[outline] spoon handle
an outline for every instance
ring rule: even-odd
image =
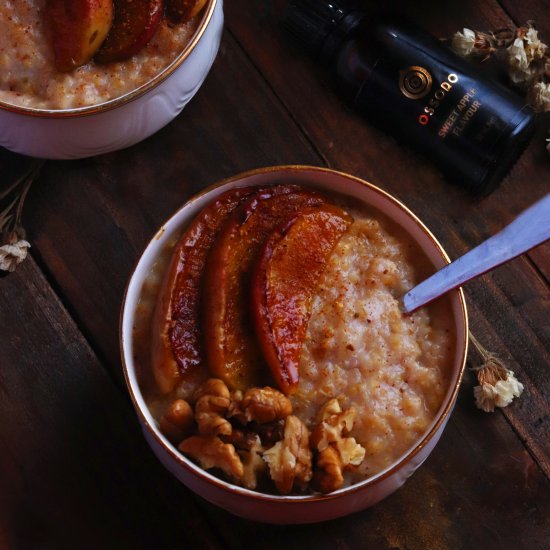
[[[446,266],[424,281],[403,296],[403,311],[408,313],[413,311],[445,293],[482,274],[516,257],[550,238],[550,193],[519,215],[516,219],[499,232],[453,262]]]

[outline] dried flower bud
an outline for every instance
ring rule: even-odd
[[[0,247],[0,270],[4,271],[13,272],[20,263],[24,261],[27,256],[28,250],[31,246],[29,242],[25,240],[20,240],[12,244],[6,244]]]
[[[523,39],[517,37],[512,44],[507,49],[506,66],[507,64],[508,73],[512,81],[517,84],[524,85],[534,77],[535,73],[534,68],[530,66],[530,62],[525,47]]]
[[[546,83],[541,81],[534,84],[530,90],[529,95],[529,101],[531,105],[533,105],[536,110],[540,112],[545,112],[550,111],[550,83]]]
[[[476,57],[481,58],[483,62],[490,57],[496,50],[494,45],[495,41],[492,35],[478,31],[474,31],[465,27],[462,32],[458,32],[453,36],[451,46],[455,53],[463,57]]]
[[[470,332],[470,340],[474,346],[483,358],[484,362],[480,367],[473,369],[476,373],[479,385],[474,388],[474,395],[477,407],[487,412],[494,412],[494,407],[505,407],[511,403],[514,397],[519,397],[524,389],[522,384],[517,380],[513,372],[505,367],[499,359],[494,355],[486,350]]]
[[[544,56],[547,49],[547,45],[540,40],[538,36],[538,32],[530,22],[523,39],[525,43],[525,47],[527,55],[529,62],[537,61],[543,59]]]
[[[505,63],[510,77],[514,83],[527,87],[545,71],[547,45],[542,42],[538,36],[538,31],[533,27],[532,23],[528,23],[528,27],[521,27],[516,30],[516,36],[513,42],[507,47],[506,52]]]
[[[472,52],[474,47],[475,41],[475,32],[472,30],[464,27],[463,32],[458,31],[453,35],[452,40],[451,46],[454,51],[459,55],[463,57],[469,56]]]
[[[476,406],[486,412],[494,412],[494,407],[505,407],[509,405],[515,397],[519,397],[524,389],[522,384],[515,378],[513,371],[508,371],[506,379],[497,381],[494,385],[484,383],[474,388],[474,395],[476,402]]]

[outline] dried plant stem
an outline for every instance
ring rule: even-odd
[[[36,180],[45,161],[40,159],[33,159],[23,174],[4,189],[0,190],[0,202],[14,194],[16,195],[0,213],[0,233],[2,236],[2,240],[10,239],[10,235],[15,232],[19,238],[24,238],[25,232],[21,225],[21,220],[24,203],[32,183]]]
[[[469,333],[469,338],[474,347],[479,354],[483,358],[484,363],[495,362],[501,364],[501,360],[494,354],[486,349],[474,336],[470,330]],[[483,367],[475,367],[471,370],[477,370]]]
[[[32,159],[24,173],[14,181],[9,183],[0,193],[0,203],[4,200],[7,204],[0,213],[0,276],[4,276],[8,272],[13,272],[26,258],[31,245],[26,239],[26,233],[21,223],[23,207],[29,190],[32,184],[36,180],[45,161],[37,159]]]

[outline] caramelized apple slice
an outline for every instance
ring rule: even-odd
[[[100,63],[106,63],[124,60],[140,51],[153,37],[162,19],[164,8],[164,0],[116,0],[113,23],[110,31],[105,41],[95,56],[95,60]]]
[[[167,0],[166,14],[171,23],[176,24],[188,22],[191,19],[201,11],[205,5],[207,0]]]
[[[250,187],[228,191],[219,197],[199,214],[183,234],[175,248],[170,265],[164,278],[159,294],[153,320],[152,345],[152,362],[155,379],[161,391],[167,393],[171,392],[186,374],[190,378],[201,376],[197,372],[205,363],[203,349],[200,337],[200,293],[202,276],[208,252],[219,230],[229,215],[237,206],[254,191]]]
[[[72,70],[88,62],[94,55],[105,39],[111,27],[113,16],[113,0],[47,0],[44,7],[45,18],[50,31],[54,54],[54,62],[57,69],[64,72]]]
[[[203,325],[208,363],[211,373],[224,381],[233,390],[262,385],[268,371],[255,338],[250,313],[249,297],[251,268],[264,241],[275,228],[300,208],[322,204],[325,199],[319,195],[291,186],[275,186],[251,197],[233,213],[218,236],[209,256],[205,276]]]
[[[252,314],[259,343],[265,358],[280,389],[286,394],[291,393],[298,383],[298,368],[302,345],[311,311],[311,302],[320,277],[325,269],[332,251],[353,220],[345,211],[333,205],[327,204],[320,207],[301,210],[275,231],[265,243],[260,254],[252,276]]]

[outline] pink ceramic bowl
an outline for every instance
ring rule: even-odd
[[[175,477],[200,496],[234,514],[257,521],[283,524],[317,522],[342,516],[371,506],[399,488],[430,454],[440,437],[453,409],[465,365],[468,341],[468,327],[466,308],[462,291],[454,291],[450,296],[456,341],[449,385],[441,407],[427,432],[411,449],[385,470],[364,481],[326,495],[279,496],[251,491],[222,480],[205,471],[182,455],[161,433],[144,400],[135,361],[135,344],[133,330],[144,284],[149,277],[159,256],[174,242],[197,213],[217,196],[231,188],[287,183],[295,183],[349,196],[377,209],[402,227],[419,245],[436,269],[449,263],[447,255],[435,238],[416,216],[395,198],[371,184],[350,175],[323,168],[300,166],[282,166],[258,170],[239,175],[212,186],[190,200],[167,221],[147,246],[130,279],[122,309],[120,330],[121,350],[127,385],[146,439],[161,462]]]

